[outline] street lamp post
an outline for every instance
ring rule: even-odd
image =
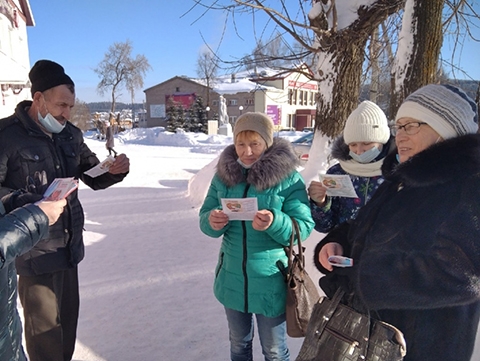
[[[239,107],[240,114],[241,116],[244,108],[241,104]]]
[[[210,107],[208,106],[205,108],[207,120],[209,120],[209,115]]]

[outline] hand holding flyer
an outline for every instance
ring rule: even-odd
[[[252,197],[248,198],[221,198],[222,207],[225,214],[227,214],[230,220],[253,220],[255,215],[258,210],[257,198]]]
[[[48,201],[57,201],[66,198],[70,194],[76,189],[78,188],[78,182],[79,181],[72,177],[70,178],[55,178],[45,192],[43,196],[44,196],[43,200]]]
[[[97,177],[107,172],[112,164],[114,163],[115,159],[113,156],[108,156],[107,158],[96,166],[84,172],[84,174],[85,174],[93,178]]]
[[[319,174],[319,179],[323,186],[327,188],[326,194],[329,196],[333,196],[354,198],[358,197],[349,175],[323,174]]]

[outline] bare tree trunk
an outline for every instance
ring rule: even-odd
[[[111,97],[112,101],[111,102],[111,113],[114,113],[115,109],[115,87],[112,88]]]
[[[370,42],[369,51],[371,67],[370,97],[369,95],[369,100],[377,104],[377,100],[379,93],[380,69],[379,64],[380,48],[379,39],[378,28],[376,28],[373,33]]]
[[[438,61],[443,39],[442,26],[442,12],[445,0],[414,0],[413,11],[413,15],[410,23],[403,23],[402,27],[411,28],[411,34],[413,34],[413,40],[409,44],[412,48],[409,54],[399,53],[397,49],[397,62],[402,63],[405,57],[409,55],[411,60],[406,64],[406,69],[397,68],[393,70],[392,83],[392,94],[389,113],[390,118],[393,119],[398,108],[406,96],[425,85],[438,82]],[[405,44],[401,45],[404,39],[400,39],[398,49],[405,49]]]
[[[358,104],[363,62],[367,40],[378,26],[390,15],[398,11],[402,6],[405,0],[379,0],[368,7],[363,7],[358,10],[359,15],[357,20],[346,28],[338,30],[335,22],[330,29],[322,29],[317,26],[325,24],[320,17],[312,20],[317,24],[316,35],[320,46],[319,51],[316,55],[318,64],[318,74],[314,75],[319,81],[319,93],[316,118],[316,127],[325,135],[332,137],[338,136],[343,130],[345,122],[348,116]],[[336,11],[332,7],[334,20]],[[322,13],[323,18],[327,16]]]

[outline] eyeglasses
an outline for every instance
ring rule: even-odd
[[[399,130],[403,130],[408,135],[413,135],[417,134],[420,130],[420,126],[423,125],[428,124],[424,122],[411,122],[404,125],[395,125],[391,126],[391,135],[396,136],[399,131]]]

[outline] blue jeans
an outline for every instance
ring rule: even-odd
[[[289,361],[290,357],[287,342],[285,314],[274,318],[266,317],[256,313],[257,326],[263,355],[265,356],[265,361]],[[225,307],[229,330],[231,361],[253,361],[252,345],[254,334],[253,314],[240,312]]]

